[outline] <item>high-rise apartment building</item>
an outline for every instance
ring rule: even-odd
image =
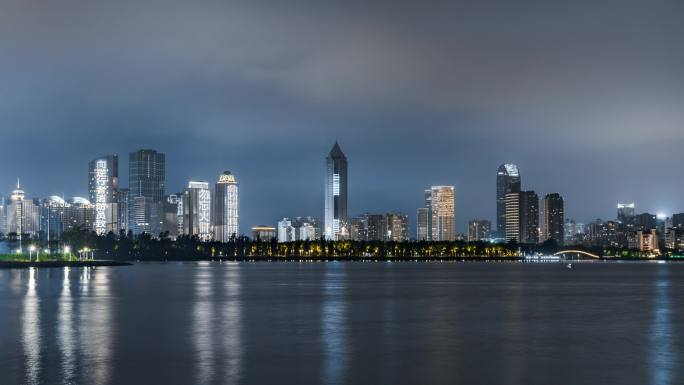
[[[32,199],[27,199],[24,192],[21,187],[18,179],[16,189],[13,191],[6,209],[6,226],[7,234],[15,233],[20,242],[24,240],[25,237],[32,238],[38,235],[40,227],[40,215],[39,204]]]
[[[89,231],[94,228],[95,214],[95,209],[93,204],[87,199],[83,197],[73,197],[69,202],[65,209],[64,220],[64,231],[71,230],[87,230]]]
[[[7,204],[6,200],[4,196],[0,195],[0,238],[5,235],[7,234],[6,221],[6,214]]]
[[[416,238],[419,241],[430,241],[430,225],[429,227],[430,213],[429,208],[425,207],[417,209],[417,223],[416,227],[417,231]]]
[[[117,195],[117,216],[118,220],[119,232],[123,231],[125,235],[129,232],[129,189],[125,188],[119,188]]]
[[[165,154],[149,149],[142,149],[129,154],[129,196],[128,200],[129,212],[129,227],[136,235],[144,232],[155,234],[159,229],[155,229],[156,219],[161,211],[161,207],[165,194]]]
[[[617,220],[625,225],[631,225],[633,219],[635,215],[635,203],[617,203]]]
[[[507,241],[514,241],[520,243],[539,243],[539,200],[537,194],[533,191],[522,191],[515,193],[515,192],[506,194],[506,237]]]
[[[56,196],[51,196],[40,201],[40,228],[41,238],[49,242],[59,240],[64,230],[64,222],[69,205],[62,197]]]
[[[400,213],[388,213],[387,216],[387,238],[392,241],[399,242],[409,241],[409,220],[408,216]]]
[[[430,209],[431,235],[431,241],[454,241],[456,236],[455,227],[455,190],[454,186],[432,186],[430,199],[431,207]]]
[[[208,241],[212,239],[211,224],[211,194],[208,182],[190,181],[184,192],[183,199],[183,223],[184,229],[183,233],[187,235],[197,235],[201,241]]]
[[[335,240],[346,237],[345,230],[347,227],[348,218],[347,213],[347,170],[348,166],[346,157],[342,151],[338,143],[336,142],[330,152],[326,159],[325,198],[325,207],[324,230],[326,239]]]
[[[94,231],[101,235],[110,232],[118,233],[119,229],[118,190],[119,186],[118,155],[106,155],[95,159],[89,163],[89,194],[90,202],[93,203],[95,212]]]
[[[506,233],[507,226],[506,211],[506,195],[509,193],[516,193],[521,191],[521,178],[518,165],[508,163],[500,165],[497,171],[496,188],[496,209],[497,213],[496,230],[496,237],[509,239]]]
[[[552,193],[545,196],[543,200],[542,209],[543,214],[542,216],[541,237],[540,241],[543,242],[550,239],[554,239],[559,245],[563,245],[565,236],[564,225],[564,201],[561,195],[557,193]]]
[[[320,228],[318,219],[308,216],[306,217],[297,217],[293,219],[288,218],[284,218],[277,223],[277,238],[278,242],[309,241],[313,241],[320,238]]]
[[[213,222],[214,240],[221,242],[228,242],[233,235],[238,237],[239,233],[238,219],[239,221],[238,208],[238,183],[234,175],[230,171],[226,171],[220,175],[215,187],[213,202],[214,202],[214,210],[212,218]]]
[[[468,229],[468,241],[472,242],[475,241],[485,241],[491,239],[491,223],[489,220],[479,219],[474,219],[469,222]]]
[[[179,236],[179,219],[178,210],[179,204],[182,200],[182,194],[171,194],[167,196],[162,204],[162,211],[160,227],[160,233],[167,234],[168,238],[175,239]]]
[[[672,222],[671,227],[680,229],[684,229],[684,213],[680,213],[676,214],[672,214]]]
[[[640,230],[649,231],[653,229],[656,229],[657,221],[656,215],[648,213],[641,213],[643,214],[634,215],[632,218],[632,223],[636,230]]]

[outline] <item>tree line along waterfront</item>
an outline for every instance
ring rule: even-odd
[[[520,244],[513,242],[498,244],[488,242],[446,241],[364,241],[342,240],[335,241],[323,239],[307,240],[280,243],[275,239],[266,240],[254,239],[244,236],[233,236],[227,242],[205,241],[196,236],[181,236],[173,240],[164,233],[154,237],[145,233],[135,236],[132,232],[115,234],[111,232],[104,235],[82,228],[65,231],[60,241],[32,241],[30,247],[36,251],[34,259],[75,261],[89,259],[120,261],[189,261],[215,259],[238,260],[285,260],[300,259],[371,260],[375,259],[388,260],[519,260],[531,255],[551,255],[563,249],[553,239],[541,244]],[[634,259],[647,259],[648,255],[642,254],[637,250],[585,248],[583,250],[607,258]],[[0,256],[0,260],[26,260],[26,255],[5,254]],[[16,249],[17,238],[10,235],[5,241],[10,250]],[[664,254],[660,259],[677,259],[678,255],[671,252]]]

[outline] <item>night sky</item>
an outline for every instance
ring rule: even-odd
[[[167,154],[167,192],[181,191],[189,179],[216,181],[221,171],[232,170],[240,184],[241,232],[257,224],[274,224],[279,217],[304,215],[323,216],[324,158],[337,138],[349,161],[349,215],[365,212],[401,211],[409,214],[412,228],[424,188],[434,184],[456,185],[457,230],[465,233],[465,222],[477,216],[495,220],[495,171],[501,162],[514,162],[520,166],[524,189],[560,193],[566,198],[566,216],[582,221],[614,217],[616,201],[636,201],[638,212],[684,212],[684,4],[681,0],[543,1],[252,1],[70,1],[0,0],[0,194],[9,195],[18,176],[29,196],[41,197],[54,194],[87,196],[87,164],[94,156],[119,153],[122,185],[127,186],[128,152],[151,147]]]

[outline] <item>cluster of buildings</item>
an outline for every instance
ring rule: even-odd
[[[519,167],[514,164],[502,164],[496,171],[496,219],[494,224],[486,219],[474,219],[468,222],[467,234],[457,234],[455,218],[455,186],[437,185],[424,190],[422,206],[417,209],[415,238],[410,236],[408,215],[400,213],[365,213],[352,218],[348,214],[348,161],[339,144],[335,143],[327,157],[324,191],[324,221],[310,216],[283,218],[274,226],[256,226],[252,228],[252,238],[288,242],[321,239],[371,241],[447,241],[460,240],[538,244],[553,240],[559,245],[576,245],[638,249],[645,252],[656,252],[661,249],[684,249],[684,214],[676,214],[669,218],[660,218],[648,213],[635,214],[635,204],[618,204],[617,218],[613,220],[596,220],[586,225],[564,217],[564,198],[558,192],[539,196],[534,190],[523,190]],[[79,228],[91,229],[99,234],[128,232],[173,238],[183,235],[197,236],[204,241],[214,240],[224,242],[239,234],[238,184],[234,175],[228,171],[221,174],[213,185],[205,181],[189,181],[186,188],[178,193],[166,194],[165,155],[149,148],[129,153],[129,175],[127,187],[121,187],[119,179],[119,160],[117,155],[107,155],[92,160],[88,166],[88,198],[51,196],[43,199],[28,199],[18,182],[9,199],[0,198],[0,233],[49,240],[58,239],[64,231]]]
[[[207,181],[190,181],[182,192],[171,194],[166,193],[166,178],[165,155],[149,148],[129,153],[129,170],[128,187],[121,187],[119,177],[119,159],[117,155],[106,155],[92,160],[88,166],[88,185],[89,197],[75,197],[68,199],[54,195],[43,199],[28,199],[19,183],[8,200],[0,197],[0,233],[16,237],[20,241],[24,238],[47,240],[58,240],[64,231],[80,228],[94,231],[101,235],[112,232],[116,234],[133,232],[136,236],[143,233],[174,238],[183,235],[197,236],[201,239],[226,241],[239,233],[238,194],[238,183],[234,175],[228,171],[221,174],[212,187]]]
[[[410,235],[408,216],[401,213],[385,213],[379,214],[365,213],[356,217],[348,217],[348,165],[346,157],[337,141],[326,158],[326,171],[324,191],[324,223],[313,217],[284,218],[277,223],[277,228],[273,229],[279,242],[287,242],[305,240],[313,240],[323,238],[331,240],[382,241],[409,241]],[[261,233],[265,226],[253,227],[253,237],[263,239]]]

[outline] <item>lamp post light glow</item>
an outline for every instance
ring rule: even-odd
[[[36,249],[37,248],[33,245],[30,245],[32,246],[29,246],[29,260],[30,262],[32,258],[32,254]],[[37,257],[36,258],[37,260]]]

